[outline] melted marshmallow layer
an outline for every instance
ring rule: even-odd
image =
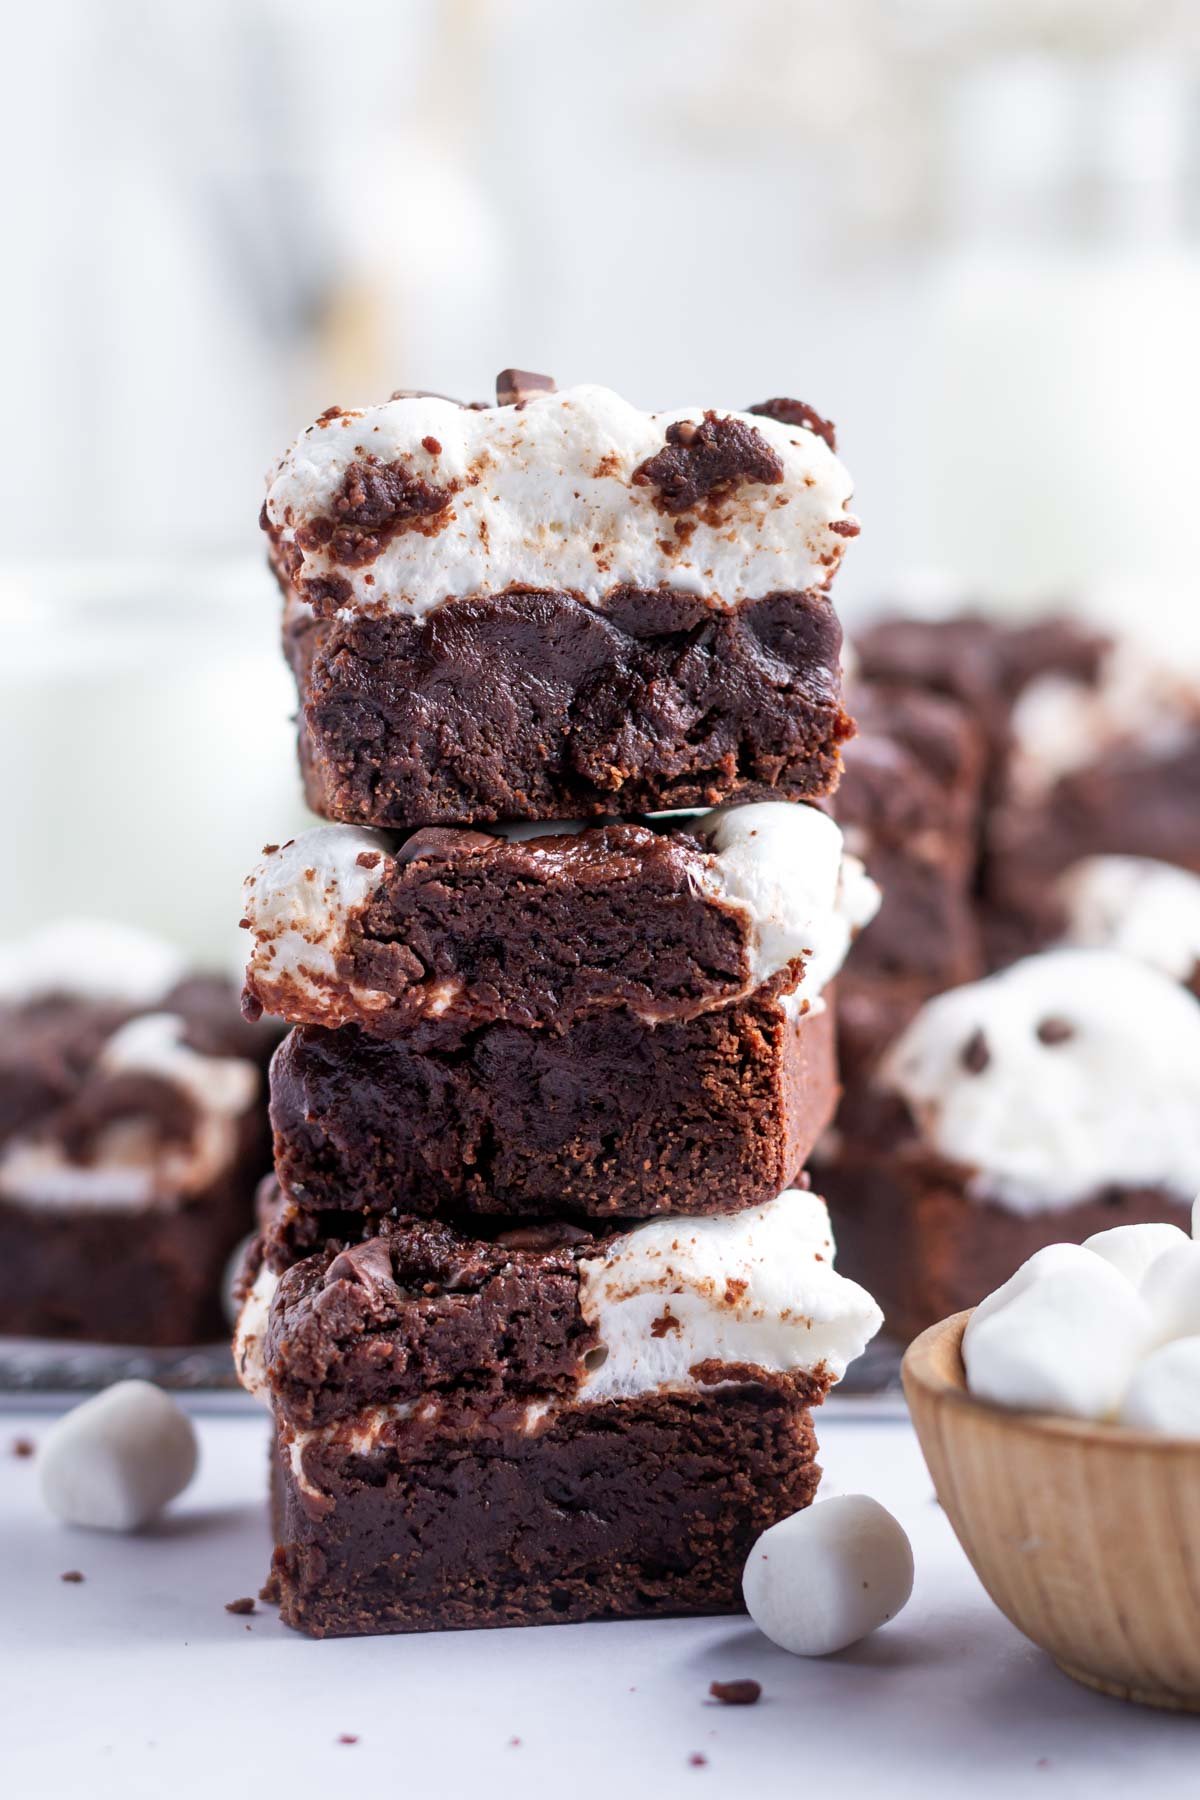
[[[773,477],[733,479],[676,518],[663,510],[655,484],[634,474],[664,449],[669,427],[703,422],[703,407],[644,413],[603,387],[589,385],[536,395],[518,404],[473,410],[434,396],[401,397],[368,409],[331,412],[308,429],[282,458],[269,482],[265,516],[281,564],[303,597],[307,581],[329,584],[343,613],[393,611],[420,618],[445,600],[518,586],[569,591],[596,606],[622,585],[702,595],[723,607],[783,589],[806,591],[827,585],[857,524],[845,512],[852,490],[848,473],[815,430],[759,416],[719,414],[752,438]],[[375,513],[386,514],[388,482],[405,482],[412,521],[375,530]],[[335,533],[348,508],[360,525],[350,545]],[[373,480],[382,492],[376,508],[368,491]]]

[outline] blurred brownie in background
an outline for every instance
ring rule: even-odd
[[[232,981],[191,973],[171,946],[122,926],[66,920],[0,949],[0,1334],[173,1347],[220,1336],[224,1326],[220,1283],[231,1250],[253,1225],[253,1189],[270,1162],[264,1072],[276,1033],[241,1019]]]
[[[1200,1185],[1200,1000],[1164,973],[1118,951],[1058,947],[930,1000],[900,1034],[876,1070],[876,1130],[845,1141],[819,1178],[830,1207],[842,1271],[876,1293],[890,1332],[906,1341],[940,1318],[974,1305],[1039,1248],[1126,1224],[1157,1220],[1187,1226],[1192,1199]]]
[[[986,761],[984,735],[970,712],[956,700],[900,683],[857,679],[849,689],[858,732],[846,750],[844,774],[833,805],[849,851],[864,861],[883,893],[879,910],[856,944],[837,985],[839,1063],[845,1093],[837,1120],[840,1132],[869,1129],[875,1102],[869,1091],[871,1074],[881,1053],[925,1001],[939,991],[980,975],[985,967],[974,896]]]

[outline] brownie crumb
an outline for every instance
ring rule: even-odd
[[[748,1677],[727,1681],[714,1681],[710,1684],[709,1693],[712,1698],[725,1705],[744,1706],[756,1704],[762,1693],[761,1683]]]
[[[517,1736],[513,1736],[508,1740],[509,1747],[521,1747],[522,1743],[522,1739]]]
[[[255,1613],[256,1608],[254,1599],[248,1596],[243,1596],[226,1603],[225,1610],[229,1613],[241,1616]]]
[[[359,1742],[357,1734],[343,1733],[338,1736],[336,1742],[340,1745],[353,1745]]]
[[[73,1584],[79,1584],[84,1582],[85,1578],[84,1574],[78,1570],[69,1570],[61,1574],[60,1579],[63,1582]]]
[[[671,516],[691,510],[702,501],[713,501],[726,495],[742,482],[777,484],[784,479],[783,461],[760,432],[735,417],[721,418],[710,409],[699,424],[684,419],[668,426],[664,448],[633,471],[634,484],[652,484],[658,491],[656,506]]]
[[[1074,1027],[1066,1020],[1056,1017],[1047,1017],[1038,1024],[1036,1034],[1039,1041],[1044,1045],[1051,1047],[1067,1042],[1075,1036]]]
[[[689,1766],[696,1767],[707,1766],[708,1759],[703,1753],[697,1752],[693,1752],[688,1759]]]
[[[753,405],[747,409],[750,414],[769,418],[778,423],[809,430],[823,439],[831,451],[836,453],[836,433],[834,423],[825,419],[806,403],[787,397],[778,397]]]
[[[35,1445],[32,1439],[24,1437],[17,1437],[11,1443],[11,1454],[15,1457],[21,1459],[31,1458],[35,1453]]]
[[[971,1074],[980,1074],[988,1067],[991,1058],[986,1036],[981,1028],[977,1028],[965,1044],[961,1053],[962,1066]]]

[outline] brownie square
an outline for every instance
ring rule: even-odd
[[[902,1137],[889,1155],[850,1149],[820,1171],[821,1187],[828,1201],[837,1241],[839,1266],[848,1277],[868,1287],[883,1309],[887,1333],[906,1343],[932,1324],[982,1301],[1038,1250],[1055,1243],[1081,1242],[1091,1234],[1117,1226],[1161,1221],[1187,1228],[1188,1210],[1179,1197],[1161,1189],[1112,1187],[1067,1208],[1024,1215],[967,1192],[971,1172],[953,1166]]]
[[[439,396],[404,393],[369,409],[330,409],[306,431],[273,472],[261,518],[285,603],[285,642],[301,701],[300,756],[309,804],[331,820],[394,827],[637,813],[747,799],[821,797],[837,782],[840,745],[852,729],[840,705],[840,630],[827,591],[858,522],[847,512],[851,481],[834,453],[832,427],[802,403],[774,399],[744,414],[644,413],[601,387],[539,385],[516,398],[506,384],[496,407],[462,407]]]
[[[345,1428],[299,1438],[279,1428],[273,1470],[274,1556],[269,1590],[285,1623],[316,1637],[743,1611],[740,1576],[759,1533],[812,1502],[819,1480],[807,1382],[780,1378],[704,1394],[663,1394],[553,1411],[538,1426],[516,1411],[507,1418],[474,1408],[389,1420],[365,1437]]]
[[[316,617],[290,606],[283,639],[300,698],[299,755],[308,805],[327,819],[395,828],[710,807],[726,801],[818,798],[837,785],[841,746],[853,729],[839,702],[840,627],[825,595],[784,591],[719,612],[686,594],[629,591],[612,597],[602,611],[565,592],[538,590],[450,600],[426,617]]]
[[[36,942],[16,960],[36,992],[16,992],[0,1004],[0,1334],[178,1347],[225,1335],[222,1277],[231,1252],[253,1225],[253,1195],[271,1154],[263,1078],[275,1030],[243,1021],[232,984],[206,976],[170,980],[157,992],[134,992],[144,981],[138,974],[125,995],[101,991],[125,941],[71,927],[71,942],[79,949],[95,943],[96,959],[50,973],[39,986]]]
[[[426,1022],[402,1039],[379,1039],[355,1027],[298,1027],[283,1041],[271,1067],[271,1114],[283,1206],[274,1227],[274,1253],[285,1258],[307,1250],[349,1213],[378,1221],[394,1209],[426,1215],[446,1210],[524,1216],[628,1217],[732,1211],[764,1201],[788,1186],[831,1117],[837,1094],[832,1010],[827,1006],[794,1017],[784,998],[757,995],[688,1020],[649,1025],[624,1008],[584,1017],[557,1033],[497,1023],[466,1033],[439,1021]]]
[[[798,1188],[730,1216],[650,1219],[587,1230],[560,1220],[510,1229],[399,1216],[357,1243],[330,1243],[278,1274],[257,1249],[249,1263],[234,1355],[243,1384],[272,1405],[276,1427],[274,1588],[286,1622],[316,1635],[506,1624],[737,1609],[743,1560],[759,1531],[810,1502],[818,1480],[810,1412],[880,1326],[875,1301],[836,1270],[825,1202]]]

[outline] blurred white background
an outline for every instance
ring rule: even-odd
[[[214,951],[236,919],[236,879],[264,837],[281,837],[298,816],[273,596],[260,568],[255,522],[266,463],[326,404],[371,401],[404,384],[481,397],[506,363],[612,384],[643,405],[746,404],[779,391],[799,395],[836,420],[865,528],[839,580],[838,600],[849,618],[896,594],[1013,606],[1068,598],[1193,648],[1200,640],[1196,423],[1200,401],[1200,7],[1190,0],[425,0],[49,0],[8,14],[6,103],[0,114],[8,232],[0,317],[10,427],[1,496],[0,618],[13,628],[0,686],[5,763],[18,769],[19,842],[60,882],[90,848],[105,909],[163,921]],[[5,883],[0,929],[28,924],[42,902],[32,883]]]

